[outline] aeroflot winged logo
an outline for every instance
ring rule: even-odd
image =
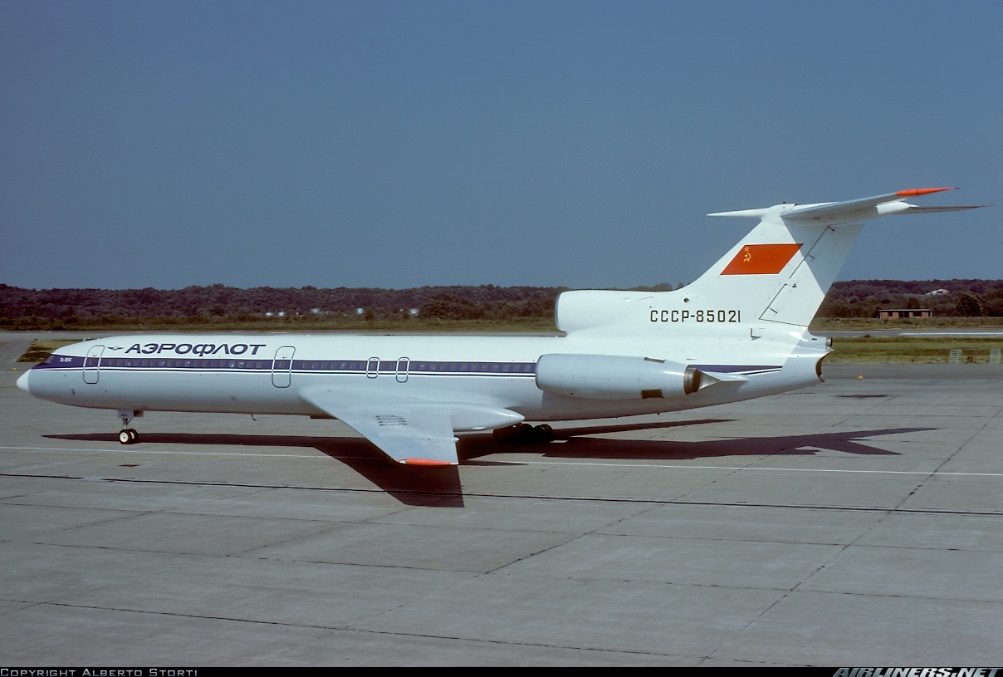
[[[720,274],[725,275],[770,274],[778,274],[802,246],[798,242],[788,244],[746,244]]]

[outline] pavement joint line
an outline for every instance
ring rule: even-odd
[[[517,461],[512,464],[531,465],[563,465],[617,467],[643,467],[677,469],[710,470],[726,470],[730,471],[757,470],[783,472],[819,472],[875,474],[922,475],[938,476],[947,475],[956,476],[1003,477],[1003,473],[976,473],[954,472],[910,471],[862,470],[814,468],[790,468],[739,466],[704,466],[652,464],[602,463],[585,463],[571,462],[558,464],[554,463],[527,461]]]
[[[963,472],[869,470],[821,468],[790,468],[743,466],[717,466],[662,464],[571,462],[523,461],[508,460],[510,465],[526,465],[620,467],[640,467],[670,469],[697,470],[793,472],[902,475],[983,477],[1003,477],[1003,473],[985,473]],[[44,451],[137,454],[236,457],[253,457],[295,458],[329,460],[333,457],[326,454],[265,454],[230,452],[203,452],[124,449],[96,449],[0,446],[0,451]]]
[[[312,459],[331,458],[327,455],[309,454],[263,454],[232,452],[202,452],[180,451],[166,451],[135,449],[99,449],[77,448],[39,447],[20,447],[0,446],[0,451],[45,451],[68,452],[105,453],[136,454],[169,455],[219,456],[256,457],[301,458]]]

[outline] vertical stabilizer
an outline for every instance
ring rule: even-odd
[[[585,329],[641,329],[667,323],[761,325],[767,323],[807,327],[846,260],[866,220],[888,215],[973,209],[978,206],[949,206],[919,207],[905,202],[903,198],[920,196],[951,189],[945,188],[924,188],[847,201],[803,205],[783,204],[767,208],[709,214],[715,216],[758,218],[760,223],[694,282],[681,290],[657,293],[581,291],[561,294],[557,311],[558,327],[567,332]]]
[[[734,308],[739,309],[745,322],[774,322],[804,327],[809,324],[828,290],[849,254],[862,228],[861,224],[836,226],[826,223],[787,221],[782,214],[794,205],[781,205],[764,211],[759,224],[686,290],[692,303],[713,308]]]
[[[848,201],[804,205],[784,204],[764,209],[717,213],[710,216],[759,216],[760,224],[690,287],[692,296],[706,294],[716,302],[727,297],[747,308],[748,318],[805,327],[810,323],[847,258],[866,220],[893,214],[939,212],[977,208],[965,206],[920,207],[907,203],[902,199],[944,191],[950,188],[921,188]]]

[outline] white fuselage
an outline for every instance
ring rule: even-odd
[[[46,362],[20,378],[19,385],[37,397],[74,406],[137,411],[174,411],[327,416],[300,396],[302,389],[321,385],[357,391],[361,396],[383,394],[432,402],[457,402],[517,412],[526,419],[539,421],[613,417],[693,408],[765,395],[817,383],[816,364],[825,354],[824,342],[798,329],[801,335],[782,333],[774,337],[742,338],[749,350],[718,338],[644,336],[612,339],[605,335],[557,336],[515,336],[287,334],[215,335],[134,335],[91,340],[60,349]],[[706,371],[742,374],[742,380],[726,386],[644,399],[590,399],[545,392],[536,383],[536,366],[540,356],[552,354],[637,355],[658,359],[672,359]],[[494,427],[490,421],[454,419],[456,431]],[[701,359],[683,357],[688,350]]]

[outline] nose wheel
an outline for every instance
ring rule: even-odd
[[[122,422],[122,429],[118,435],[119,442],[124,445],[134,444],[140,441],[139,433],[135,429],[128,427],[131,420],[135,417],[142,417],[143,411],[120,410],[118,413],[119,417]]]

